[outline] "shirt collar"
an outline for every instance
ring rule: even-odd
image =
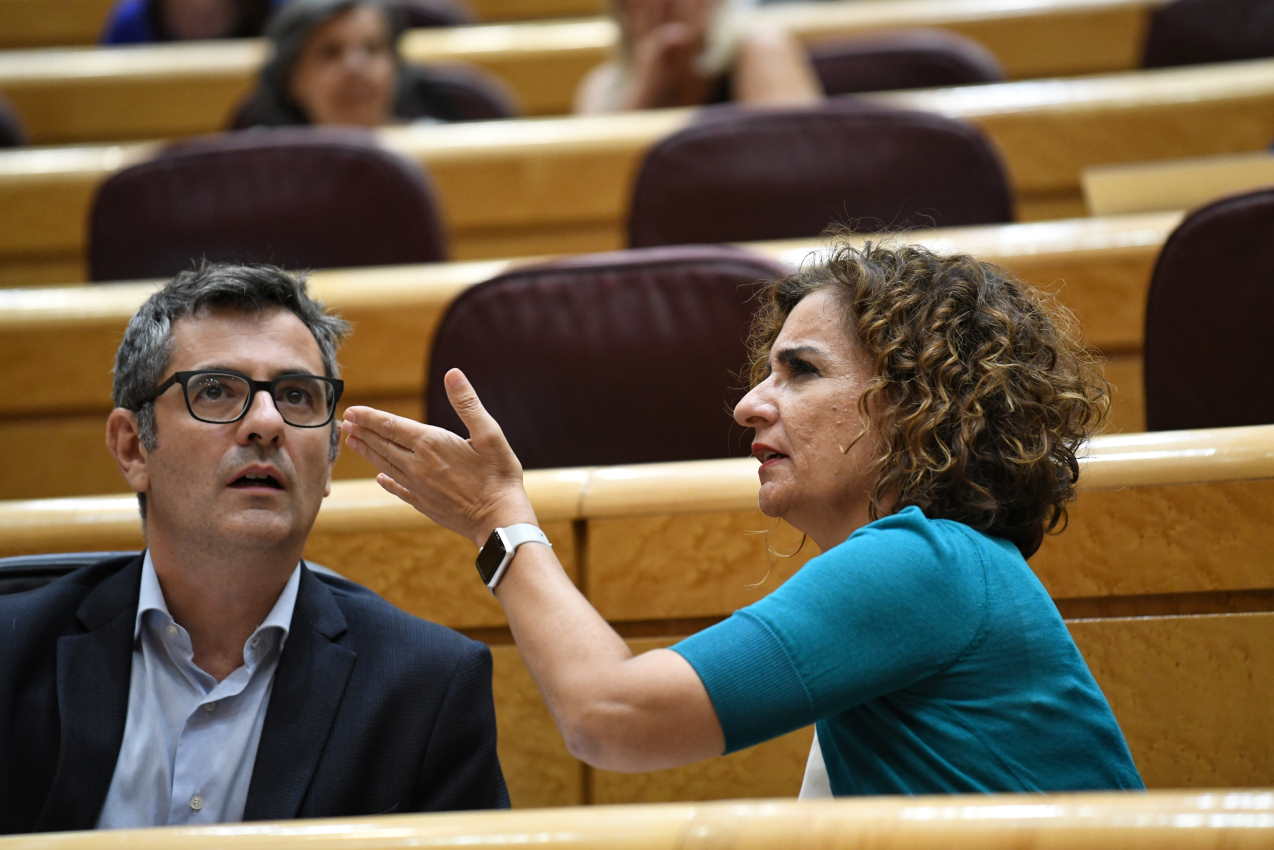
[[[253,638],[267,628],[278,629],[278,646],[280,651],[287,638],[299,590],[300,566],[298,562],[267,616],[253,633]],[[146,549],[144,555],[137,610],[134,626],[134,641],[138,641],[144,613],[148,611],[159,611],[166,622],[173,621],[155,571],[150,551]]]

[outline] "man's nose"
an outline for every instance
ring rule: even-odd
[[[244,439],[251,440],[253,435],[262,442],[274,442],[280,437],[286,425],[269,391],[265,390],[256,390],[253,395],[246,413],[240,421],[240,432]]]

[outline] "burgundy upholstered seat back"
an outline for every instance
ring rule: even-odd
[[[4,97],[0,95],[0,147],[20,146],[26,143],[26,136],[16,112],[11,105]]]
[[[100,186],[90,213],[89,256],[92,281],[168,277],[200,258],[218,261],[268,262],[290,268],[322,268],[435,261],[446,258],[445,245],[429,182],[415,164],[377,144],[370,134],[346,130],[291,128],[279,130],[252,130],[175,145],[151,160],[120,170]]]
[[[643,160],[634,184],[628,223],[629,244],[633,247],[814,237],[836,222],[861,232],[1012,221],[1012,199],[1005,171],[991,143],[974,127],[944,116],[841,99],[814,107],[765,110],[726,106],[704,109],[702,118],[654,145]]]
[[[723,246],[691,246],[597,254],[516,269],[469,289],[455,300],[440,323],[429,359],[425,400],[427,421],[465,434],[447,400],[440,380],[448,368],[459,367],[469,376],[488,410],[497,419],[526,468],[653,462],[746,455],[750,449],[746,431],[733,423],[730,411],[747,384],[743,372],[746,338],[758,285],[787,271],[764,257]]]
[[[1170,236],[1157,258],[1148,298],[1144,348],[1147,429],[1164,430],[1274,423],[1274,187],[1219,200],[1192,212]]]
[[[1004,73],[994,55],[973,40],[952,32],[937,30],[910,30],[863,37],[843,38],[817,43],[809,49],[810,60],[825,92],[830,96],[863,92],[949,86],[1003,81]]]
[[[1143,66],[1157,67],[1274,57],[1274,3],[1269,0],[1176,0],[1154,9],[1151,15],[1143,55]]]

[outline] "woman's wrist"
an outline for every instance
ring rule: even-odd
[[[470,537],[480,549],[495,528],[501,528],[521,523],[528,523],[539,526],[539,522],[531,503],[523,490],[502,502],[485,515],[484,521],[479,523],[472,529]]]

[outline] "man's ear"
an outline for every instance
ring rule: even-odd
[[[149,485],[148,452],[141,444],[135,412],[117,407],[109,414],[106,425],[106,445],[116,461],[124,478],[134,492],[141,493],[147,492]]]

